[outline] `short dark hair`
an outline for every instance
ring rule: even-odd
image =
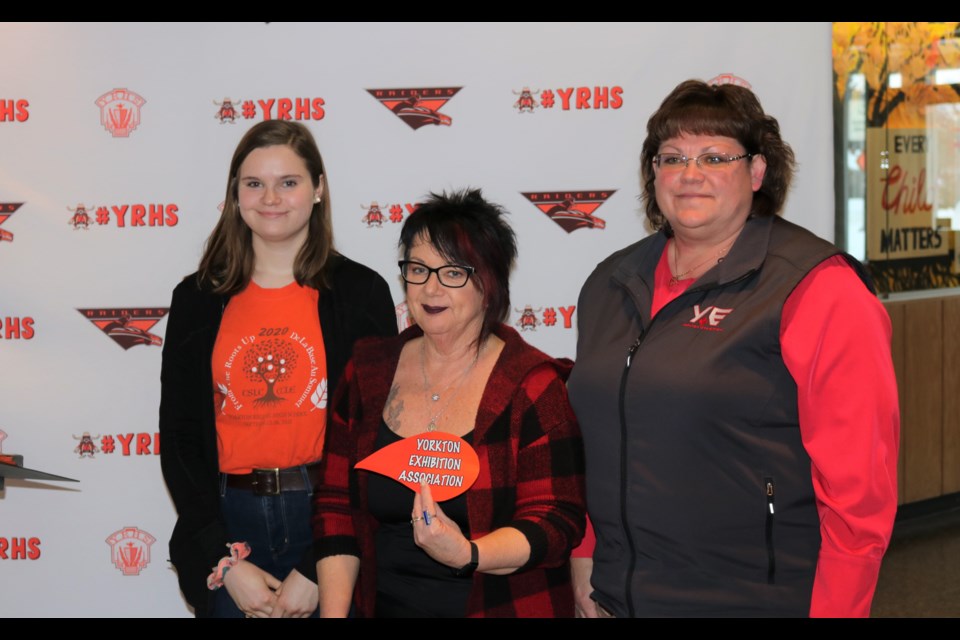
[[[725,136],[737,140],[750,155],[763,155],[766,162],[766,170],[761,187],[753,196],[751,216],[772,216],[780,213],[785,202],[795,168],[795,158],[791,147],[781,138],[779,124],[775,118],[765,114],[757,97],[751,90],[734,84],[711,85],[698,80],[687,80],[676,87],[665,99],[647,123],[647,137],[643,145],[641,156],[641,177],[646,215],[655,231],[663,228],[670,234],[669,225],[656,202],[654,159],[664,141],[684,134]]]
[[[412,246],[419,238],[429,241],[444,258],[454,264],[473,267],[475,271],[473,277],[483,296],[484,314],[478,346],[491,334],[495,324],[506,320],[510,307],[509,278],[517,253],[515,233],[505,219],[506,211],[500,206],[484,199],[480,189],[464,189],[448,193],[431,193],[406,220],[401,230],[399,244],[405,259],[409,258]]]
[[[246,287],[253,273],[254,260],[251,230],[241,218],[238,203],[239,169],[250,153],[257,149],[273,146],[287,146],[303,160],[314,188],[324,185],[320,202],[314,204],[308,224],[308,237],[294,260],[294,276],[298,283],[319,289],[328,285],[327,270],[329,259],[334,252],[329,192],[322,157],[310,130],[300,123],[282,120],[266,120],[251,127],[240,140],[230,163],[224,206],[219,221],[207,241],[200,264],[198,276],[200,283],[209,287],[215,292],[226,295],[236,293]]]

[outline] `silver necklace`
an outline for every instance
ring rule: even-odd
[[[687,270],[676,275],[672,275],[669,282],[669,286],[675,286],[687,276],[696,272],[705,265],[716,259],[716,265],[723,262],[726,254],[732,246],[736,239],[729,244],[715,255]],[[677,242],[675,238],[672,240],[674,259],[674,270],[679,270]]]
[[[452,402],[457,395],[472,368],[476,365],[483,347],[482,345],[478,350],[474,358],[461,374],[443,389],[444,395],[456,381],[457,386],[440,409],[430,420],[427,427],[427,431],[432,432],[437,430],[437,421]],[[422,342],[420,356],[421,372],[423,377],[425,397],[434,402],[438,401],[441,397],[441,393],[436,393],[430,394],[429,389],[430,385],[427,376],[425,366],[425,342]]]

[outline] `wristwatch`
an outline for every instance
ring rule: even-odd
[[[458,577],[467,577],[472,576],[478,566],[479,558],[478,548],[475,542],[469,541],[471,552],[471,557],[469,562],[458,569],[453,569],[453,574]]]

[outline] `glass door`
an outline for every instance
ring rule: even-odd
[[[867,264],[881,293],[960,286],[960,261],[957,257],[960,240],[960,29],[960,23],[866,22],[862,23],[834,23],[833,42],[836,112],[839,125],[835,128],[840,189],[838,193],[838,243]]]

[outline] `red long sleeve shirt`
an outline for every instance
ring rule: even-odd
[[[821,544],[809,615],[816,617],[867,617],[869,613],[883,554],[888,546],[897,504],[897,462],[900,423],[897,389],[890,353],[891,326],[888,315],[876,297],[867,290],[842,256],[834,256],[814,268],[788,297],[782,309],[780,339],[783,360],[797,385],[801,438],[811,461],[811,473],[820,520]],[[652,315],[694,283],[692,279],[670,287],[670,272],[665,250],[656,271]],[[573,552],[575,557],[591,557],[595,540],[590,522],[583,544]]]

